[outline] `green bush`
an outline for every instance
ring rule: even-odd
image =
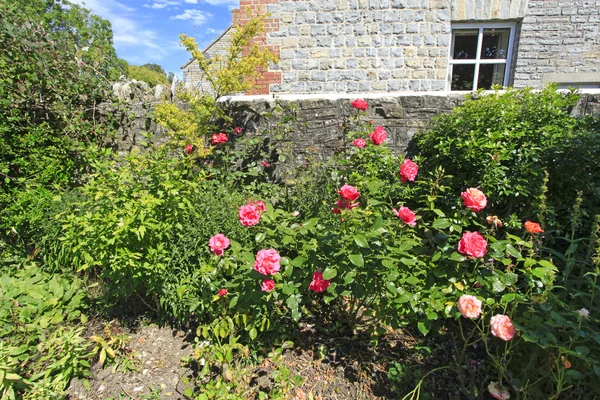
[[[550,86],[539,92],[530,89],[512,90],[501,93],[476,93],[450,114],[440,116],[435,122],[433,128],[415,136],[413,152],[422,157],[421,167],[424,172],[434,171],[441,164],[452,178],[448,183],[453,191],[462,191],[469,187],[478,187],[490,196],[491,201],[487,212],[503,217],[515,215],[517,226],[525,219],[545,220],[546,226],[560,230],[569,225],[568,215],[579,193],[584,198],[583,211],[588,218],[600,213],[600,131],[598,121],[591,118],[576,119],[570,116],[570,111],[580,97],[574,92],[557,92],[555,86]],[[542,196],[547,196],[546,209],[540,208],[543,201]],[[547,172],[548,192],[544,193]]]
[[[56,35],[43,24],[29,21],[29,16],[18,12],[2,3],[0,7],[0,40],[5,48],[0,54],[0,178],[0,239],[23,250],[32,246],[28,236],[39,221],[53,196],[62,190],[79,184],[84,180],[90,158],[95,158],[113,131],[109,126],[98,124],[96,106],[109,95],[110,84],[98,69],[103,58],[84,61],[87,51],[76,47],[70,35]]]
[[[147,67],[141,66],[129,65],[127,74],[129,78],[137,80],[146,82],[152,87],[153,87],[159,84],[168,85],[168,80],[166,74],[157,71],[153,69],[145,68]]]
[[[71,378],[89,376],[90,343],[82,336],[83,327],[74,326],[87,321],[82,312],[85,308],[86,293],[81,287],[80,281],[69,276],[53,275],[45,273],[35,266],[30,265],[13,274],[6,273],[0,274],[0,335],[3,339],[0,345],[0,398],[5,399],[23,398],[28,399],[49,399],[62,398]]]

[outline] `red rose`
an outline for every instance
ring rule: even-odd
[[[368,105],[366,101],[362,99],[357,99],[353,101],[352,100],[351,106],[359,110],[365,111],[368,107]]]
[[[382,126],[378,126],[374,131],[373,133],[369,134],[369,136],[375,145],[379,145],[383,143],[387,138],[387,133],[383,127]]]
[[[213,134],[211,138],[212,138],[212,144],[215,145],[222,143],[228,142],[228,138],[226,134],[224,133],[220,133],[218,134]]]
[[[418,172],[418,167],[416,163],[409,159],[405,159],[403,163],[400,168],[400,172],[401,178],[403,183],[407,181],[414,181]]]
[[[352,203],[351,201],[343,199],[339,199],[335,204],[331,211],[336,214],[340,213],[342,209],[351,209],[356,207],[360,204],[358,203]]]
[[[415,226],[416,222],[415,213],[412,211],[407,207],[400,207],[400,209],[399,210],[393,209],[394,214],[399,218],[401,219],[407,224],[411,226]]]
[[[485,208],[487,204],[487,199],[484,193],[478,189],[474,188],[470,188],[460,194],[463,200],[465,207],[475,212],[479,212]]]
[[[477,232],[470,232],[466,231],[468,232],[464,232],[458,246],[458,251],[463,254],[478,258],[482,257],[486,254],[487,243],[483,236]]]
[[[188,155],[192,153],[193,149],[193,145],[191,144],[187,144],[185,150]]]
[[[318,271],[314,273],[313,278],[310,284],[309,285],[309,289],[313,291],[318,293],[323,292],[328,288],[330,284],[330,280],[324,280],[322,274],[323,273]]]
[[[220,297],[222,297],[228,294],[228,290],[223,288],[219,290],[218,295]]]
[[[242,132],[242,128],[240,127],[235,127],[234,130],[234,134],[236,135],[240,135]]]
[[[358,198],[360,194],[357,190],[357,189],[350,185],[345,184],[337,193],[345,200],[353,201]]]
[[[251,205],[245,205],[241,206],[238,213],[240,221],[244,226],[253,226],[258,224],[260,217],[261,213],[258,207]]]
[[[361,138],[358,138],[353,141],[353,143],[354,145],[359,148],[364,148],[366,146],[366,142],[365,139]]]
[[[530,221],[526,221],[524,224],[524,226],[527,231],[528,232],[532,234],[539,233],[543,233],[544,231],[541,227],[539,223],[532,222]]]
[[[263,249],[258,251],[255,261],[254,265],[254,269],[258,272],[265,275],[273,275],[280,270],[280,256],[275,249]]]
[[[266,279],[262,282],[261,286],[261,290],[264,292],[268,292],[272,291],[275,287],[275,283],[274,280]]]

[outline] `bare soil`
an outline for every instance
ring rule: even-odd
[[[383,336],[376,346],[371,345],[368,337],[359,335],[354,337],[333,337],[322,328],[306,325],[297,332],[292,349],[286,350],[276,362],[266,357],[261,364],[254,367],[251,384],[254,388],[252,398],[260,391],[269,392],[272,383],[273,372],[282,365],[291,371],[291,376],[299,376],[303,378],[301,385],[292,385],[286,397],[294,400],[357,399],[400,399],[415,386],[422,373],[451,362],[452,349],[448,339],[442,336],[425,344],[421,336],[407,331],[391,331]],[[152,325],[136,327],[130,331],[131,340],[129,344],[136,367],[136,371],[119,371],[108,365],[103,368],[97,364],[92,367],[88,390],[81,380],[73,380],[68,391],[68,398],[97,400],[114,399],[184,399],[183,391],[187,388],[184,378],[193,379],[195,371],[181,362],[182,357],[191,356],[192,348],[189,335],[182,331]],[[429,376],[421,394],[421,399],[457,400],[463,398],[456,388],[455,375],[442,372]],[[405,376],[397,381],[390,380],[388,374],[390,366],[405,365]],[[103,329],[100,324],[90,331]]]

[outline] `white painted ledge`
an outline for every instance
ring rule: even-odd
[[[350,99],[377,99],[392,98],[414,96],[434,96],[438,97],[463,96],[469,93],[469,91],[404,91],[400,92],[386,92],[364,93],[347,93],[325,94],[288,94],[276,95],[278,94],[243,96],[245,95],[225,96],[218,100],[223,103],[227,101],[240,102],[265,101],[282,100],[286,101],[309,100],[327,100]],[[600,94],[600,89],[581,89],[577,91],[581,94]],[[483,93],[495,93],[490,90]],[[558,89],[562,91],[567,89]],[[505,91],[498,91],[501,93]]]

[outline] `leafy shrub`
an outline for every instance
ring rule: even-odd
[[[67,276],[51,275],[43,272],[38,268],[31,265],[13,274],[3,273],[0,277],[0,333],[3,339],[0,345],[0,395],[3,399],[20,398],[28,399],[53,398],[61,398],[72,377],[84,377],[88,375],[90,353],[88,343],[82,335],[83,327],[74,327],[78,322],[85,323],[87,318],[82,313],[85,307],[86,294],[78,280]]]
[[[55,35],[40,23],[32,22],[12,8],[2,4],[0,10],[3,17],[0,23],[0,40],[6,48],[0,56],[0,171],[2,182],[0,186],[0,233],[2,240],[20,247],[20,251],[29,246],[29,228],[39,222],[53,195],[62,189],[79,184],[84,179],[89,159],[98,155],[98,147],[91,144],[103,145],[112,132],[109,127],[98,124],[95,118],[95,108],[107,95],[110,88],[108,82],[98,69],[103,59],[92,59],[89,64],[82,60],[87,51],[76,48],[69,35]]]
[[[152,87],[153,87],[159,84],[168,85],[169,83],[165,74],[149,68],[142,66],[128,65],[128,74],[129,78],[134,79],[148,83]]]
[[[555,86],[550,86],[539,92],[529,89],[513,90],[492,94],[476,93],[450,114],[439,116],[431,130],[416,135],[414,141],[414,152],[422,157],[422,171],[432,171],[442,164],[452,178],[448,183],[453,191],[461,191],[468,187],[478,187],[490,195],[491,201],[489,212],[501,216],[515,215],[519,219],[531,218],[544,220],[548,226],[559,230],[569,225],[568,216],[579,192],[584,198],[583,211],[589,218],[600,212],[600,164],[600,130],[592,118],[576,119],[569,114],[579,97],[575,92],[557,92]],[[546,209],[540,209],[542,195],[547,196]],[[548,192],[543,194],[547,172],[548,174]]]

